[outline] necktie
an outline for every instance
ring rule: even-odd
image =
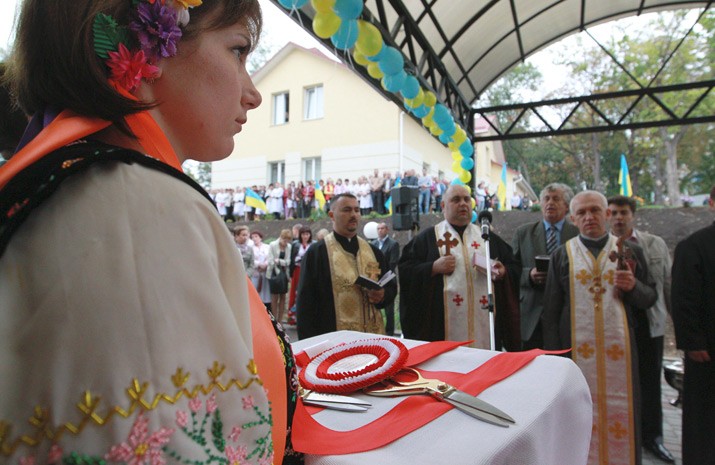
[[[549,256],[558,246],[556,233],[556,229],[554,226],[550,226],[547,231],[546,249]]]

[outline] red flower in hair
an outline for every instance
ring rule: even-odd
[[[109,81],[130,92],[132,92],[137,89],[141,82],[142,78],[146,78],[153,79],[159,77],[159,68],[148,63],[144,52],[141,50],[134,52],[129,51],[124,44],[120,43],[117,52],[108,52],[109,58],[106,62],[110,70],[110,74]]]

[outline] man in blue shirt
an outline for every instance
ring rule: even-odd
[[[540,319],[543,309],[544,288],[547,274],[546,270],[540,272],[536,267],[535,256],[550,255],[557,247],[578,234],[578,229],[566,220],[566,215],[569,210],[569,203],[574,194],[571,188],[563,184],[557,183],[548,184],[541,192],[540,199],[543,219],[535,223],[527,224],[518,228],[515,234],[512,245],[515,257],[521,265],[520,292],[521,333],[523,349],[543,348],[543,337]]]

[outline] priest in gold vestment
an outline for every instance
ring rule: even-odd
[[[579,235],[565,243],[553,253],[546,283],[543,319],[545,349],[572,349],[570,355],[582,371],[589,385],[593,402],[593,430],[588,464],[632,465],[642,463],[639,433],[638,388],[636,354],[633,329],[634,313],[644,311],[655,303],[657,296],[654,284],[649,276],[642,249],[636,244],[625,242],[618,244],[616,237],[608,233],[606,224],[610,214],[606,198],[597,191],[583,191],[572,198],[570,209],[572,222],[579,228]]]
[[[357,235],[360,213],[358,201],[352,194],[341,194],[334,197],[330,207],[329,215],[333,222],[333,232],[309,248],[302,259],[301,272],[296,301],[298,337],[302,339],[337,330],[349,330],[384,334],[384,323],[380,309],[394,300],[397,292],[397,286],[395,278],[379,290],[368,290],[354,283],[360,275],[377,281],[389,268],[384,256],[379,249]]]

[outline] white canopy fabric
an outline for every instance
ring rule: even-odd
[[[487,87],[512,67],[532,54],[569,35],[594,25],[629,16],[661,10],[699,8],[710,6],[712,1],[672,0],[365,0],[362,18],[369,19],[381,29],[386,40],[394,43],[411,63],[406,65],[438,92],[439,99],[453,105],[459,100],[463,109],[473,104]],[[309,1],[300,12],[312,19],[316,14]],[[303,26],[312,32],[309,22]]]

